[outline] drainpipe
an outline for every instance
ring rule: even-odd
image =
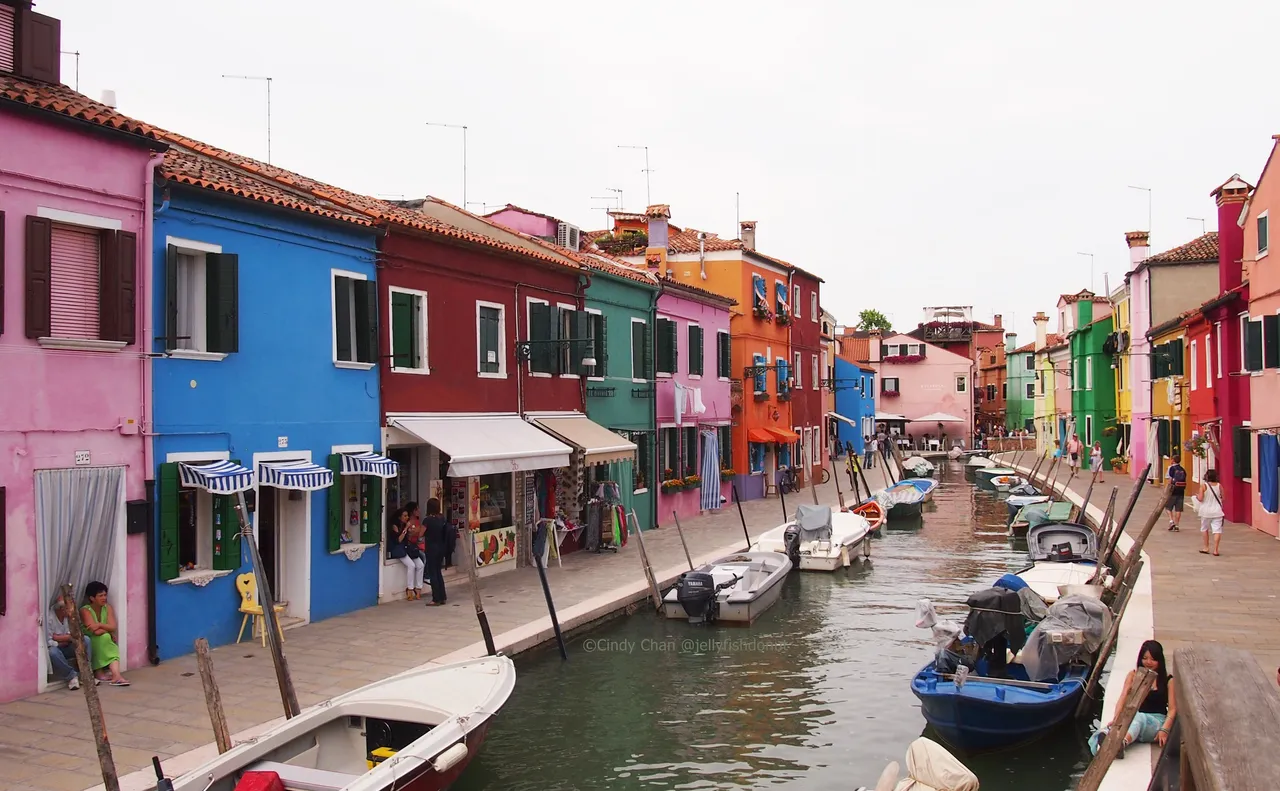
[[[588,270],[583,270],[578,282],[577,293],[578,310],[585,311],[586,290],[590,287],[591,279],[591,274]],[[587,388],[588,378],[584,372],[579,378],[580,396],[583,416],[587,415]],[[570,347],[570,355],[574,353]]]
[[[152,440],[153,418],[151,355],[154,343],[154,331],[150,301],[150,288],[154,264],[153,215],[155,179],[158,168],[163,164],[165,154],[153,152],[145,170],[144,187],[144,206],[141,249],[147,263],[137,286],[137,302],[141,305],[143,331],[140,378],[140,396],[142,403],[141,427],[139,432],[144,458],[143,471],[148,523],[145,539],[147,586],[147,626],[148,660],[153,665],[159,664],[156,623],[157,619],[156,595],[157,589],[155,503],[155,484]],[[160,211],[167,209],[169,202],[167,194]]]

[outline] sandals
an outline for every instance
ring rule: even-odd
[[[412,589],[406,589],[405,598],[406,601],[414,601],[420,598],[420,594],[418,594]]]
[[[1206,555],[1210,554],[1210,552],[1206,550],[1199,550],[1199,553],[1202,554],[1206,554]]]
[[[107,682],[109,686],[120,687],[127,687],[131,685],[130,682],[124,679],[116,680]]]

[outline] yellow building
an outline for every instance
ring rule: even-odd
[[[1191,426],[1187,355],[1186,329],[1183,325],[1185,316],[1179,315],[1172,320],[1153,328],[1149,335],[1151,343],[1151,419],[1157,427],[1156,454],[1160,461],[1152,472],[1156,480],[1163,481],[1168,468],[1175,459],[1187,467],[1189,462],[1182,446],[1190,435]]]
[[[1130,455],[1130,445],[1132,437],[1132,386],[1128,356],[1131,345],[1131,329],[1130,306],[1128,283],[1114,290],[1110,296],[1115,308],[1118,359],[1115,371],[1116,393],[1116,418],[1117,430],[1121,432],[1117,448],[1117,456],[1127,459]]]

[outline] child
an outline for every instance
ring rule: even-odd
[[[1219,557],[1221,537],[1224,518],[1224,511],[1222,503],[1222,489],[1219,483],[1219,477],[1216,470],[1209,470],[1205,475],[1204,489],[1199,497],[1192,499],[1201,521],[1202,545],[1201,554],[1210,554],[1210,535],[1212,534],[1213,543],[1212,554]]]

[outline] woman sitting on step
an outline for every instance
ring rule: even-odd
[[[1147,640],[1140,648],[1137,668],[1146,668],[1155,672],[1156,677],[1152,685],[1128,729],[1118,758],[1124,758],[1124,748],[1135,742],[1154,743],[1164,746],[1176,715],[1174,678],[1168,674],[1163,647],[1157,640]],[[1096,755],[1111,726],[1094,733],[1089,740],[1089,746],[1092,753]],[[1129,672],[1118,700],[1126,699],[1137,670]]]

